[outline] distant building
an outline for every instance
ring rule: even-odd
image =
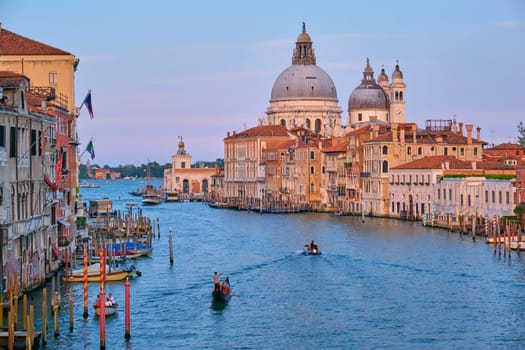
[[[217,174],[218,170],[215,168],[191,168],[191,155],[186,152],[184,143],[181,136],[179,139],[177,152],[172,157],[171,167],[164,170],[164,191],[177,192],[181,193],[188,199],[196,198],[200,199],[210,197],[211,193],[212,176]]]

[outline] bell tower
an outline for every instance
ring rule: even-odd
[[[405,122],[405,94],[406,86],[403,80],[403,74],[399,68],[398,62],[396,62],[395,70],[392,74],[392,82],[390,85],[390,118],[391,122]]]

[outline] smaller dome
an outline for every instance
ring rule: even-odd
[[[374,83],[375,84],[367,85],[362,84],[355,89],[351,94],[349,98],[348,107],[349,111],[353,110],[364,109],[388,109],[388,99],[384,91],[381,87]]]
[[[384,83],[384,82],[388,83],[389,80],[388,77],[385,72],[384,67],[383,69],[382,67],[381,72],[378,78],[378,82],[380,83]]]
[[[403,79],[403,73],[400,71],[399,66],[400,65],[396,64],[395,69],[392,75],[392,79],[396,79],[395,78],[399,79]]]

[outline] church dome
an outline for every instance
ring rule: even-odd
[[[330,99],[337,100],[337,94],[334,82],[326,72],[316,65],[297,65],[293,64],[283,71],[276,80],[273,86],[271,94],[271,100],[296,99]]]
[[[348,106],[349,111],[360,109],[381,109],[383,110],[388,109],[388,97],[384,91],[376,82],[373,76],[373,71],[367,58],[367,65],[363,73],[364,78],[359,86],[355,88],[349,97]]]
[[[316,65],[316,60],[312,42],[310,36],[306,32],[304,22],[302,33],[298,36],[292,59],[292,65],[282,71],[274,83],[271,94],[271,101],[295,99],[325,99],[337,101],[337,94],[335,85],[329,75],[323,69]]]

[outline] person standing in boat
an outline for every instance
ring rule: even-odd
[[[215,271],[213,276],[214,286],[214,291],[216,292],[220,290],[220,275],[221,277],[222,273],[217,273],[219,272]]]

